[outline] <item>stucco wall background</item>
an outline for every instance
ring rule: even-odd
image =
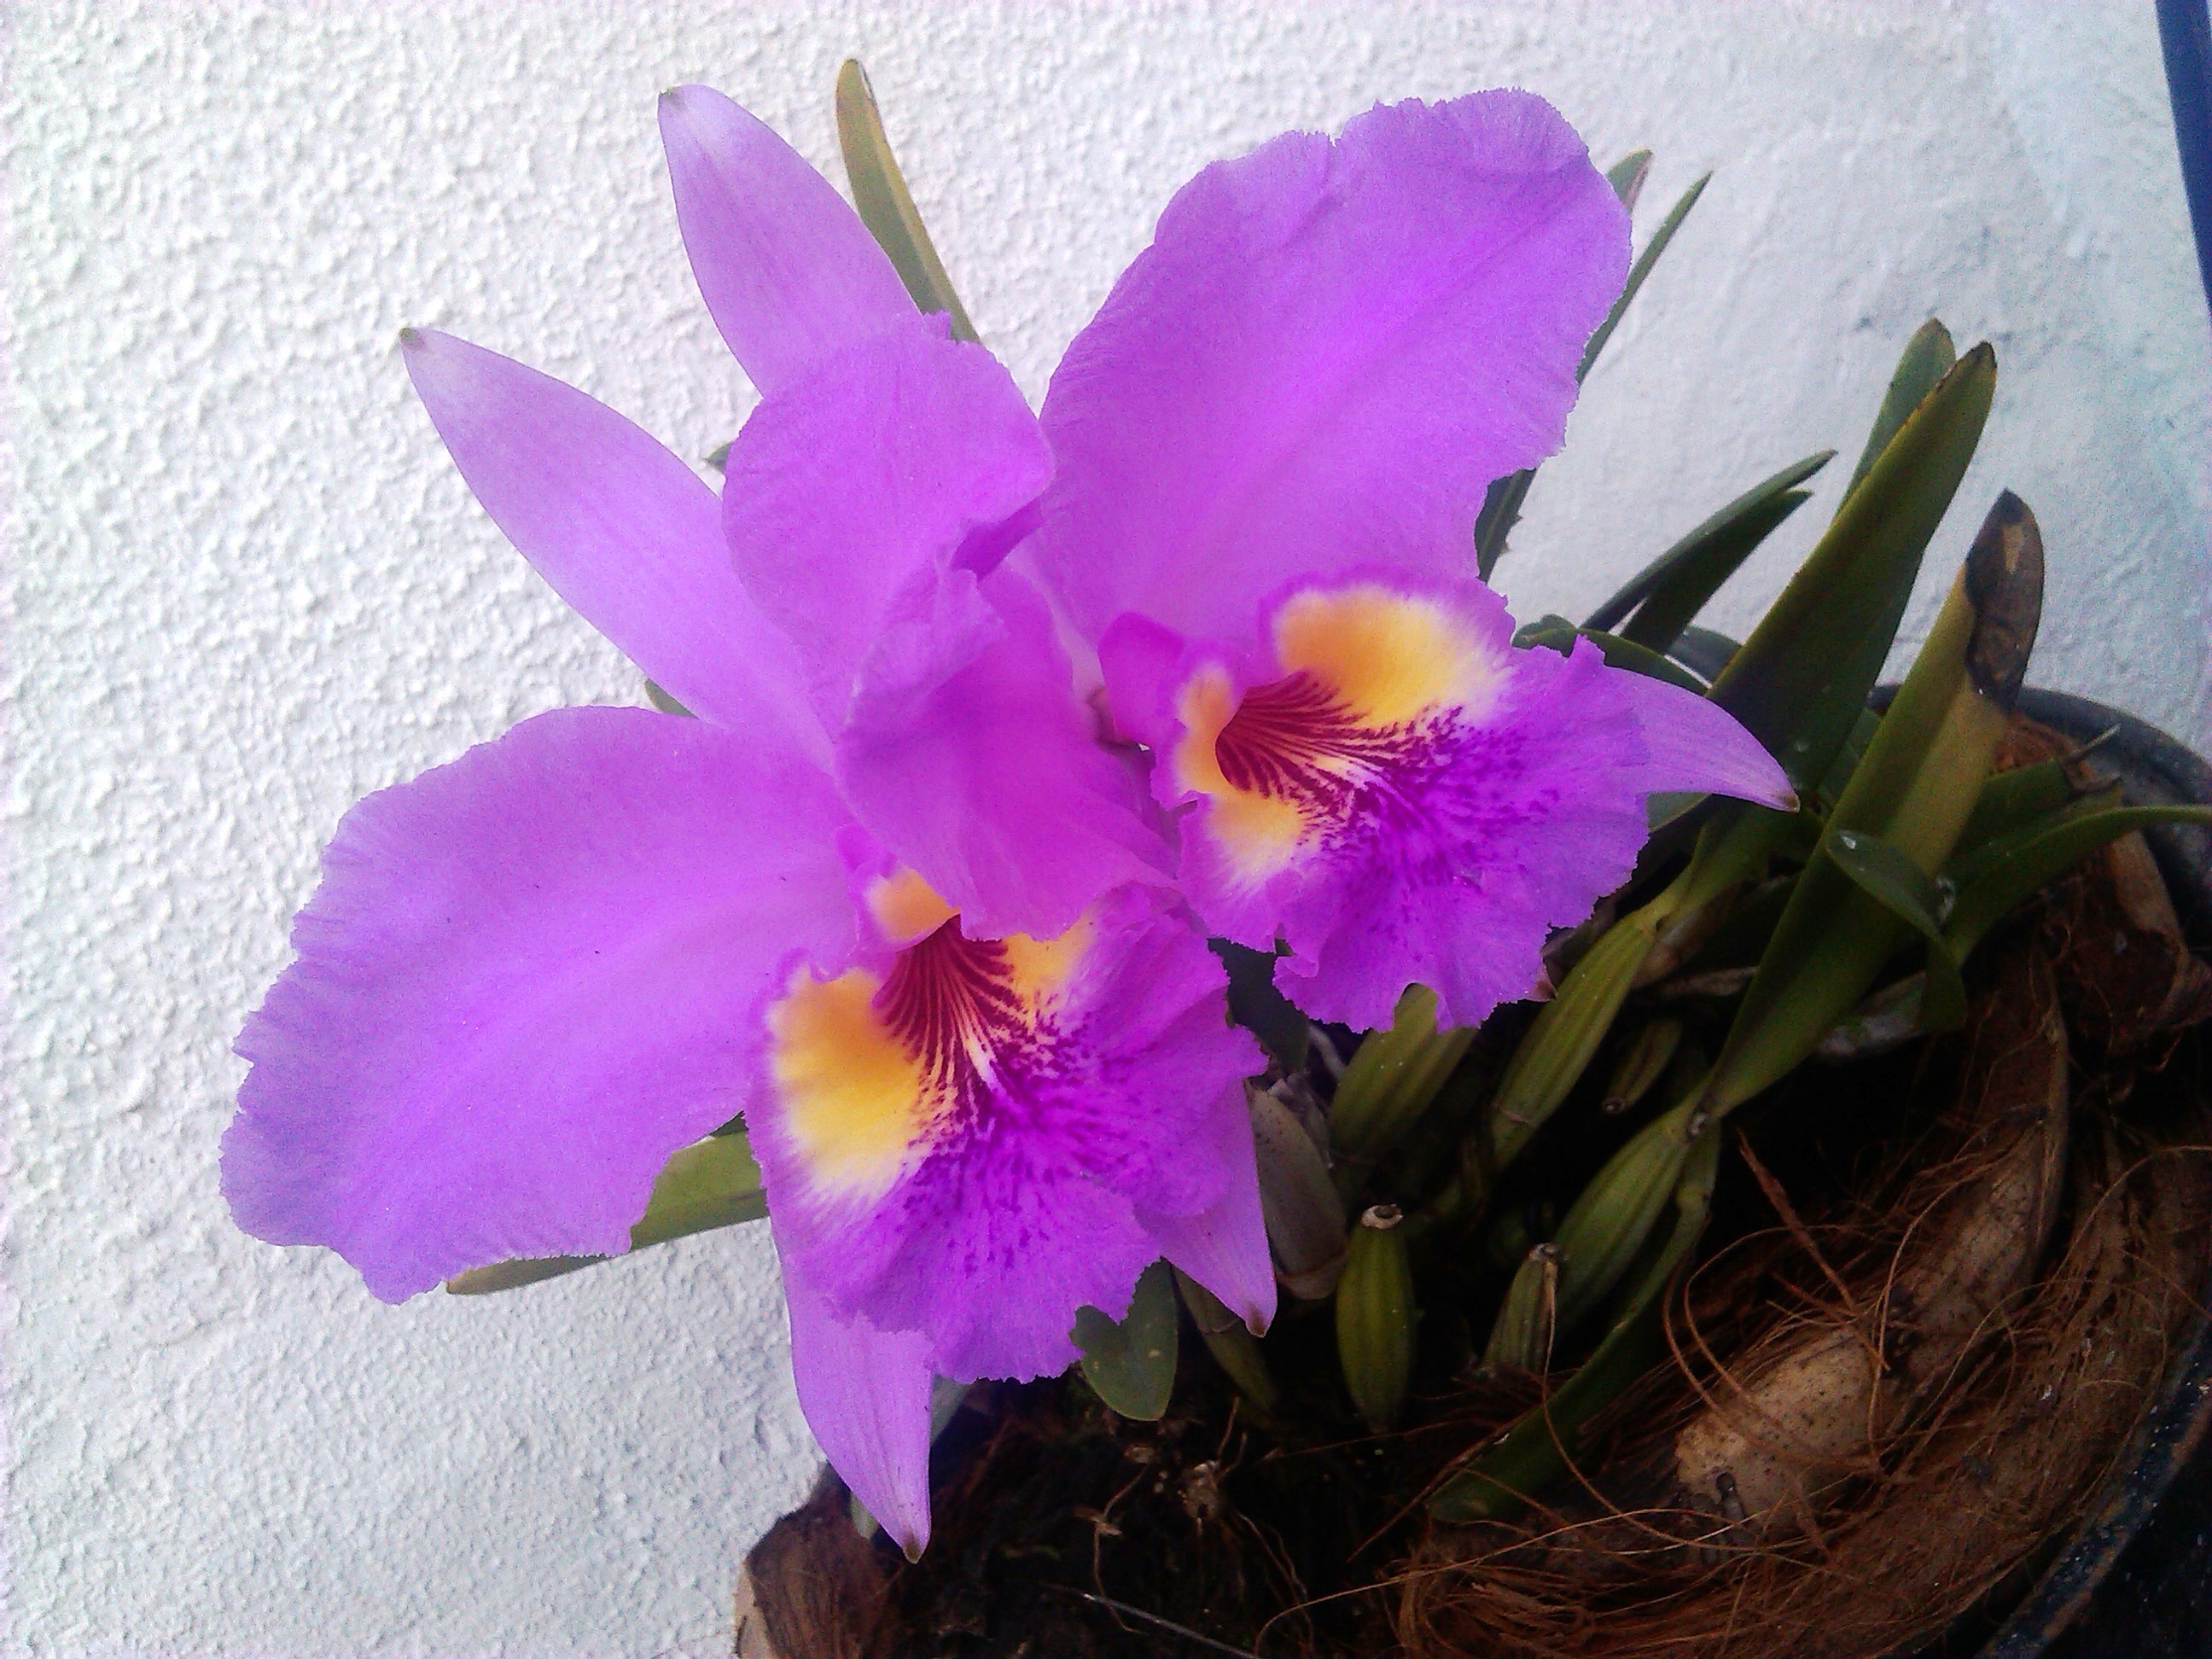
[[[636,1655],[726,1650],[729,1580],[744,1547],[808,1482],[813,1449],[790,1395],[774,1264],[758,1232],[714,1235],[497,1300],[377,1305],[334,1257],[259,1246],[231,1229],[216,1188],[216,1149],[241,1070],[228,1040],[286,957],[286,918],[312,888],[317,848],[346,805],[555,704],[638,701],[637,675],[553,599],[471,504],[408,391],[393,338],[402,323],[443,325],[575,380],[695,456],[726,438],[750,402],[689,283],[653,127],[654,94],[690,78],[722,86],[829,165],[835,64],[863,54],[956,283],[1031,397],[1180,180],[1288,125],[1335,126],[1371,101],[1514,81],[1551,95],[1608,159],[1640,143],[1659,152],[1639,230],[1701,169],[1719,176],[1596,374],[1503,573],[1520,611],[1579,610],[1735,490],[1814,447],[1856,452],[1897,344],[1929,310],[1999,348],[2002,386],[1983,457],[1932,556],[1917,625],[1995,489],[2010,483],[2038,508],[2052,564],[2039,680],[2126,703],[2190,736],[2203,713],[2209,358],[2147,0],[1767,5],[1505,3],[556,4],[374,3],[18,5],[11,9],[6,103],[15,492],[8,535],[9,1116],[5,1255],[6,1650],[67,1655]],[[1833,506],[1838,476],[1720,603],[1724,623],[1753,616]]]

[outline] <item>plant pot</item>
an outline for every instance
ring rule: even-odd
[[[1978,1651],[1986,1659],[2104,1659],[2109,1656],[2212,1651],[2203,1640],[2212,1624],[2212,1449],[2203,1445],[2212,1421],[2212,1328],[2200,1312],[2174,1351],[2153,1407],[2140,1418],[2077,1525],[2022,1566],[2012,1590],[1942,1645],[1944,1652]],[[908,1650],[883,1641],[875,1626],[899,1559],[886,1544],[864,1542],[849,1525],[842,1489],[828,1475],[812,1499],[775,1527],[750,1556],[738,1589],[738,1653],[745,1659],[850,1659]],[[2212,766],[2147,724],[2077,697],[2027,690],[2019,712],[2079,743],[2101,737],[2098,763],[2123,783],[2130,803],[2212,803]],[[2146,831],[2188,940],[2212,941],[2212,833],[2191,827]],[[1102,1605],[1099,1653],[1205,1653],[1206,1643],[1142,1624],[1143,1614]],[[981,1434],[971,1419],[939,1446],[940,1506],[949,1502],[943,1478]],[[1692,633],[1677,653],[1699,670],[1714,668],[1715,637]],[[979,1631],[994,1626],[988,1607],[951,1613]],[[963,1651],[1009,1655],[1041,1650],[979,1642]],[[2212,1283],[2197,1299],[2212,1306]]]

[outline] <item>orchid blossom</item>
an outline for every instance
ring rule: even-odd
[[[1725,712],[1683,689],[1608,666],[1586,640],[1570,653],[1515,647],[1504,604],[1472,574],[1471,530],[1489,482],[1548,455],[1561,441],[1583,345],[1623,283],[1628,258],[1627,216],[1568,124],[1539,98],[1511,91],[1373,109],[1334,141],[1296,132],[1205,170],[1182,191],[1054,374],[1041,417],[1055,467],[1024,556],[1097,661],[1117,728],[1151,750],[1152,792],[1179,828],[1181,889],[1208,931],[1280,957],[1276,982],[1309,1015],[1365,1029],[1384,1024],[1409,983],[1434,989],[1439,1024],[1468,1025],[1538,983],[1547,933],[1578,922],[1629,874],[1645,836],[1647,793],[1716,791],[1779,805],[1793,799],[1781,769]]]
[[[251,1068],[224,1150],[224,1187],[240,1225],[267,1240],[332,1246],[387,1300],[506,1257],[620,1253],[666,1157],[742,1112],[760,1160],[787,1289],[799,1401],[834,1467],[910,1553],[925,1540],[930,1379],[1039,1376],[1066,1366],[1079,1307],[1121,1313],[1139,1270],[1164,1255],[1259,1329],[1274,1308],[1242,1085],[1261,1054],[1225,1018],[1222,974],[1195,927],[1288,954],[1277,972],[1314,1014],[1376,1025],[1408,981],[1433,985],[1443,1018],[1468,1024],[1533,982],[1544,938],[1626,875],[1652,790],[1710,789],[1778,799],[1781,774],[1741,729],[1699,698],[1573,654],[1516,650],[1502,602],[1464,568],[1484,484],[1557,447],[1578,352],[1623,277],[1626,219],[1564,120],[1520,93],[1375,109],[1334,140],[1296,133],[1198,175],[1056,374],[1041,421],[993,357],[917,311],[851,207],[774,133],[716,93],[687,87],[663,99],[662,126],[681,229],[711,316],[763,398],[729,453],[721,499],[655,439],[580,392],[447,336],[405,336],[409,372],[461,472],[489,514],[556,590],[699,718],[613,708],[556,710],[356,807],[338,827],[288,969],[238,1040]]]
[[[409,373],[465,478],[494,520],[554,587],[699,718],[626,708],[555,710],[351,810],[336,832],[287,969],[237,1041],[251,1066],[223,1151],[223,1186],[240,1225],[264,1239],[335,1248],[380,1297],[399,1301],[466,1268],[519,1256],[619,1254],[667,1157],[743,1113],[761,1164],[786,1285],[799,1402],[832,1464],[902,1547],[924,1545],[932,1377],[1039,1376],[1066,1367],[1079,1308],[1122,1314],[1141,1269],[1165,1256],[1261,1330],[1275,1306],[1242,1081],[1262,1065],[1256,1042],[1228,1023],[1222,969],[1176,905],[1138,778],[1097,741],[1042,600],[996,556],[1049,470],[1032,416],[1002,368],[915,311],[852,210],[794,152],[726,100],[694,88],[663,104],[683,232],[716,321],[764,396],[732,456],[726,502],[649,434],[582,393],[492,353],[435,333],[403,336]]]

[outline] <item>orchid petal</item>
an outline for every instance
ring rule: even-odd
[[[1271,1261],[1261,1209],[1250,1119],[1243,1104],[1243,1085],[1240,1081],[1226,1109],[1212,1114],[1202,1127],[1215,1138],[1200,1155],[1229,1172],[1230,1179],[1218,1197],[1205,1209],[1190,1214],[1162,1213],[1139,1204],[1137,1217],[1169,1261],[1211,1292],[1255,1334],[1262,1334],[1273,1319],[1277,1303],[1277,1282]]]
[[[1171,739],[1176,724],[1173,704],[1174,695],[1188,669],[1188,641],[1182,635],[1139,614],[1128,611],[1115,620],[1097,643],[1097,656],[1115,732],[1125,740],[1156,747]]]
[[[837,775],[855,816],[960,912],[970,934],[1057,933],[1101,894],[1129,881],[1167,884],[1173,858],[1146,814],[1143,786],[1131,763],[1099,744],[1092,712],[1072,695],[1069,665],[1041,599],[1009,568],[980,583],[967,571],[951,572],[914,614],[889,627],[864,665],[848,726],[836,742]]]
[[[766,738],[641,709],[593,708],[550,712],[406,784],[371,795],[346,815],[325,856],[323,881],[293,928],[297,956],[237,1039],[252,1066],[222,1150],[222,1186],[240,1227],[271,1243],[327,1244],[356,1265],[373,1294],[395,1302],[465,1269],[509,1258],[623,1253],[666,1158],[738,1112],[762,1044],[761,1007],[796,957],[838,965],[853,950],[854,919],[834,842],[845,815],[826,777]]]
[[[801,975],[771,1009],[768,1080],[748,1118],[784,1253],[840,1318],[866,1318],[878,1329],[927,1331],[934,1372],[958,1380],[1055,1374],[1076,1357],[1069,1331],[1080,1306],[1121,1316],[1139,1272],[1162,1252],[1154,1231],[1201,1233],[1218,1211],[1219,1237],[1196,1242],[1193,1256],[1232,1289],[1266,1270],[1265,1238],[1236,1225],[1251,1153],[1224,1124],[1244,1117],[1237,1084],[1263,1062],[1250,1036],[1229,1025],[1220,964],[1158,895],[1127,888],[1056,939],[967,939],[950,923],[902,954],[886,977],[857,967],[830,981]],[[1242,1248],[1249,1255],[1241,1271],[1204,1259]]]
[[[739,574],[759,607],[794,640],[811,674],[815,707],[833,732],[844,718],[860,663],[897,606],[925,593],[974,537],[986,537],[1033,501],[1049,476],[1051,460],[1034,417],[1006,371],[981,347],[948,340],[944,317],[924,318],[909,308],[900,325],[835,354],[763,401],[740,433],[728,458],[723,495],[726,529]]]
[[[1753,736],[1721,706],[1686,689],[1643,675],[1615,669],[1613,688],[1633,708],[1645,744],[1647,772],[1640,787],[1650,792],[1703,792],[1723,794],[1784,811],[1796,810],[1798,799],[1783,768]]]
[[[782,1252],[793,1379],[801,1408],[826,1458],[867,1511],[912,1559],[919,1559],[931,1533],[928,1474],[932,1383],[927,1339],[916,1331],[882,1332],[861,1316],[839,1317],[813,1287],[797,1257]]]
[[[708,310],[739,364],[764,396],[775,393],[842,347],[917,313],[895,269],[846,199],[779,136],[721,93],[690,84],[662,94],[659,121],[683,239]]]
[[[819,726],[805,705],[797,657],[790,643],[759,614],[731,568],[714,494],[682,460],[625,417],[566,384],[484,349],[435,331],[409,331],[402,337],[409,375],[462,475],[495,522],[560,595],[685,708],[721,726],[752,731],[766,722],[820,755],[825,747]]]
[[[1563,118],[1532,94],[1497,90],[1442,103],[1381,106],[1350,123],[1339,140],[1297,132],[1199,173],[1162,215],[1153,244],[1132,264],[1054,374],[1042,416],[1058,464],[1035,557],[1080,633],[1095,642],[1119,614],[1137,611],[1188,635],[1243,641],[1261,600],[1287,580],[1380,563],[1440,575],[1460,570],[1486,483],[1555,450],[1575,394],[1578,355],[1621,284],[1628,263],[1628,216]]]

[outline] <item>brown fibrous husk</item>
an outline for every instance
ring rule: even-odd
[[[1948,1204],[1969,1203],[2018,1142],[1997,1133],[2017,1102],[1988,1097],[2026,1073],[2008,1048],[2028,1008],[2010,975],[1968,1036],[1960,1103],[1869,1194],[1813,1228],[1802,1221],[1738,1239],[1684,1285],[1667,1310],[1674,1363],[1647,1377],[1623,1415],[1639,1427],[1612,1441],[1603,1467],[1514,1523],[1432,1530],[1400,1577],[1396,1635],[1413,1656],[1620,1656],[1624,1659],[1845,1659],[1907,1650],[1999,1605],[2082,1510],[2161,1386],[2172,1348],[2197,1316],[2208,1206],[2207,1161],[2194,1150],[2122,1124],[2095,1090],[2076,1101],[2068,1206],[2048,1265],[2021,1291],[1990,1298],[1966,1340],[1945,1339],[1946,1319],[1919,1320],[1897,1288],[1919,1273],[1932,1289],[1960,1230],[1936,1224]],[[1770,1526],[1680,1486],[1679,1461],[1687,1440],[1719,1425],[1823,1495]],[[1831,1380],[1830,1393],[1801,1413],[1772,1408],[1775,1377],[1802,1390],[1811,1375]],[[2039,963],[2038,946],[2023,941],[2013,960]]]

